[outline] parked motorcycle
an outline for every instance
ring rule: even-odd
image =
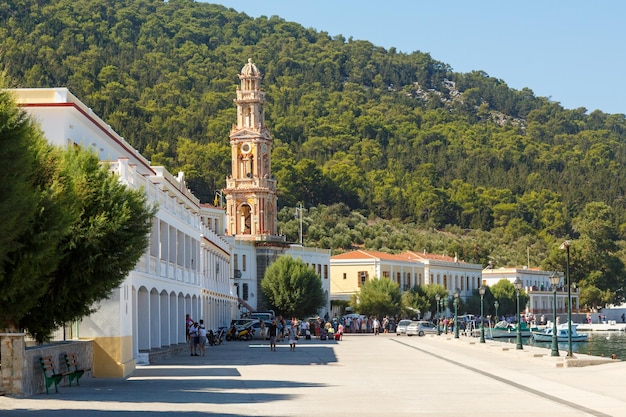
[[[215,333],[213,330],[209,330],[209,332],[207,336],[208,341],[211,346],[216,346],[222,344],[224,339],[224,336],[226,329],[225,327],[220,327]]]

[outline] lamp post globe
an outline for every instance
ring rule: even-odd
[[[437,293],[435,297],[436,303],[436,311],[437,329],[437,333],[438,337],[441,333],[440,326],[440,316],[439,309],[441,296],[438,294]]]
[[[457,288],[454,293],[454,302],[453,300],[454,308],[454,320],[453,324],[454,328],[454,338],[458,339],[459,337],[458,315],[459,295],[459,291]]]
[[[480,343],[485,343],[484,322],[484,296],[486,291],[486,287],[482,284],[479,288],[479,292],[481,301],[480,328]]]
[[[514,281],[514,286],[516,291],[517,305],[517,320],[516,349],[520,350],[523,349],[521,333],[521,328],[520,305],[520,300],[519,302],[520,291],[522,287],[522,281],[519,277]]]
[[[559,356],[557,333],[556,317],[557,315],[557,296],[556,298],[557,287],[560,281],[560,277],[555,273],[550,276],[550,282],[552,286],[553,294],[553,322],[552,331],[551,352],[551,356]]]
[[[572,334],[571,311],[571,286],[569,270],[570,258],[570,251],[571,241],[567,240],[561,244],[559,248],[562,250],[566,250],[566,274],[567,296],[568,303],[567,310],[568,332],[568,358],[573,358],[572,345]]]

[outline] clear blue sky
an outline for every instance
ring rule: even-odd
[[[521,2],[505,0],[393,0],[385,1],[363,0],[223,0],[205,1],[220,4],[253,17],[276,15],[288,21],[297,22],[305,27],[327,32],[331,36],[342,34],[346,39],[350,38],[369,41],[376,45],[409,53],[415,51],[427,52],[435,59],[450,65],[455,72],[484,71],[489,75],[501,79],[514,89],[530,88],[538,96],[547,97],[570,109],[584,107],[589,111],[597,109],[607,113],[626,113],[626,0],[528,0]]]

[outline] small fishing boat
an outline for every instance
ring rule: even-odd
[[[541,331],[533,331],[532,334],[535,341],[542,342],[548,342],[552,341],[553,333],[553,326],[548,326],[545,330]],[[558,342],[568,342],[569,340],[568,336],[569,332],[567,324],[561,324],[557,326],[557,334],[556,332]],[[588,335],[583,333],[579,334],[576,329],[577,325],[572,323],[571,326],[572,330],[571,337],[572,342],[586,342],[588,338]]]
[[[517,329],[516,325],[511,324],[506,321],[500,321],[492,327],[485,330],[485,337],[490,339],[501,338],[513,338],[517,336]],[[527,323],[522,322],[520,330],[521,337],[529,337],[532,335],[531,328],[528,327]]]

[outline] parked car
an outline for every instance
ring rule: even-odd
[[[411,320],[406,319],[404,320],[400,320],[396,328],[396,334],[399,336],[403,334],[407,335],[407,327],[411,322]]]
[[[275,319],[275,314],[273,310],[269,310],[271,311],[255,312],[251,313],[249,317],[252,319],[259,320],[263,320],[267,323],[271,323],[272,320]]]
[[[417,335],[418,336],[423,336],[426,334],[435,334],[437,330],[435,325],[431,322],[427,321],[412,321],[407,327],[406,331],[406,335],[409,336]]]
[[[254,320],[250,322],[249,326],[253,328],[254,329],[253,338],[256,339],[262,339],[260,325],[261,327],[260,320]],[[266,324],[266,329],[269,324],[267,322]],[[266,332],[267,334],[267,329]]]

